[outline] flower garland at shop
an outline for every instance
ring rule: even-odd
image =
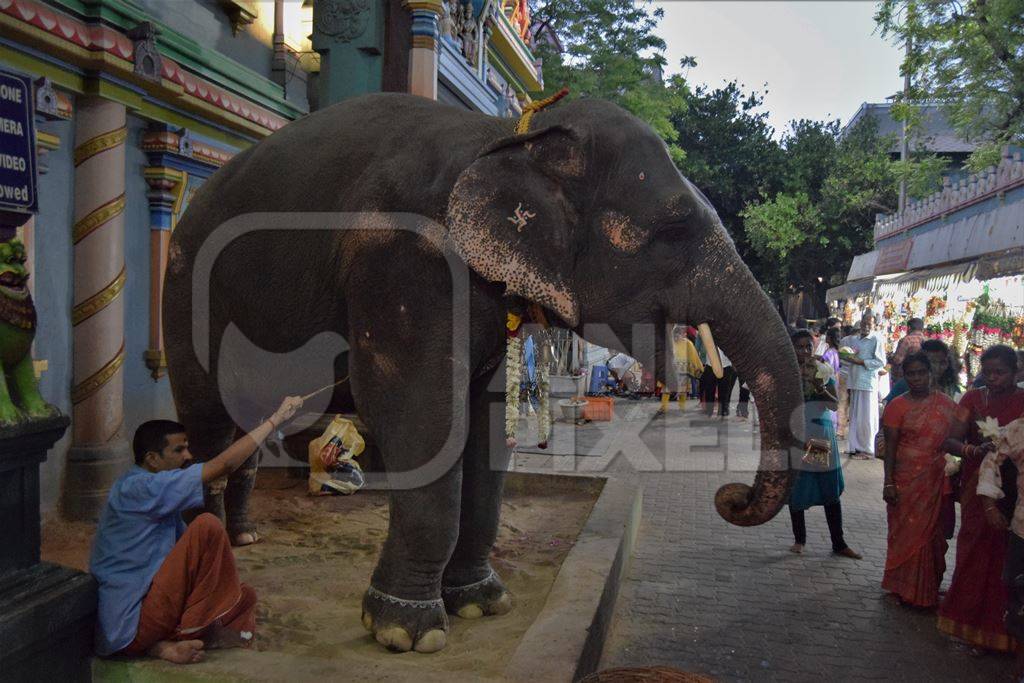
[[[969,352],[978,355],[987,347],[997,344],[1004,344],[1019,349],[1024,349],[1024,311],[992,299],[987,292],[970,300],[958,299],[956,310],[952,310],[949,295],[933,295],[909,296],[899,305],[890,299],[882,301],[869,297],[855,303],[848,301],[842,312],[846,324],[856,324],[860,314],[868,310],[881,310],[881,324],[892,349],[908,332],[906,320],[912,317],[921,317],[925,322],[925,337],[943,341],[959,355]]]

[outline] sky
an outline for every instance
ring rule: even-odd
[[[682,72],[692,84],[704,83],[714,88],[734,79],[746,86],[744,90],[768,91],[762,109],[770,112],[769,121],[779,137],[792,119],[840,119],[845,125],[863,102],[882,102],[903,86],[899,71],[902,50],[876,33],[873,17],[874,1],[711,1],[679,0],[653,3],[666,11],[656,32],[666,41],[667,75]],[[696,58],[697,67],[680,70],[680,59],[688,54]]]

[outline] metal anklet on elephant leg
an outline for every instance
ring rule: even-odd
[[[443,594],[457,594],[479,587],[491,582],[496,582],[498,578],[494,570],[490,569],[488,575],[482,579],[472,583],[460,586],[444,587],[441,590]]]
[[[443,608],[443,600],[439,598],[428,600],[417,600],[405,599],[390,595],[383,592],[370,585],[367,590],[368,595],[391,604],[419,609]]]

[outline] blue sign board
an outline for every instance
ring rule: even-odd
[[[22,213],[34,213],[39,209],[36,184],[36,172],[33,89],[30,78],[0,70],[0,212],[7,211]]]

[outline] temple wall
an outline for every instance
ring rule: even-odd
[[[47,367],[40,375],[40,391],[45,400],[58,407],[65,414],[71,414],[70,388],[72,381],[72,331],[68,316],[73,304],[72,271],[72,245],[71,241],[73,201],[72,193],[74,168],[72,159],[74,134],[72,121],[55,121],[39,124],[40,131],[59,136],[61,146],[44,157],[49,172],[39,176],[38,189],[40,205],[34,229],[35,262],[28,264],[38,319],[33,358],[45,362]],[[44,512],[52,510],[59,500],[64,459],[71,440],[69,431],[56,445],[40,468],[41,488],[41,505]]]

